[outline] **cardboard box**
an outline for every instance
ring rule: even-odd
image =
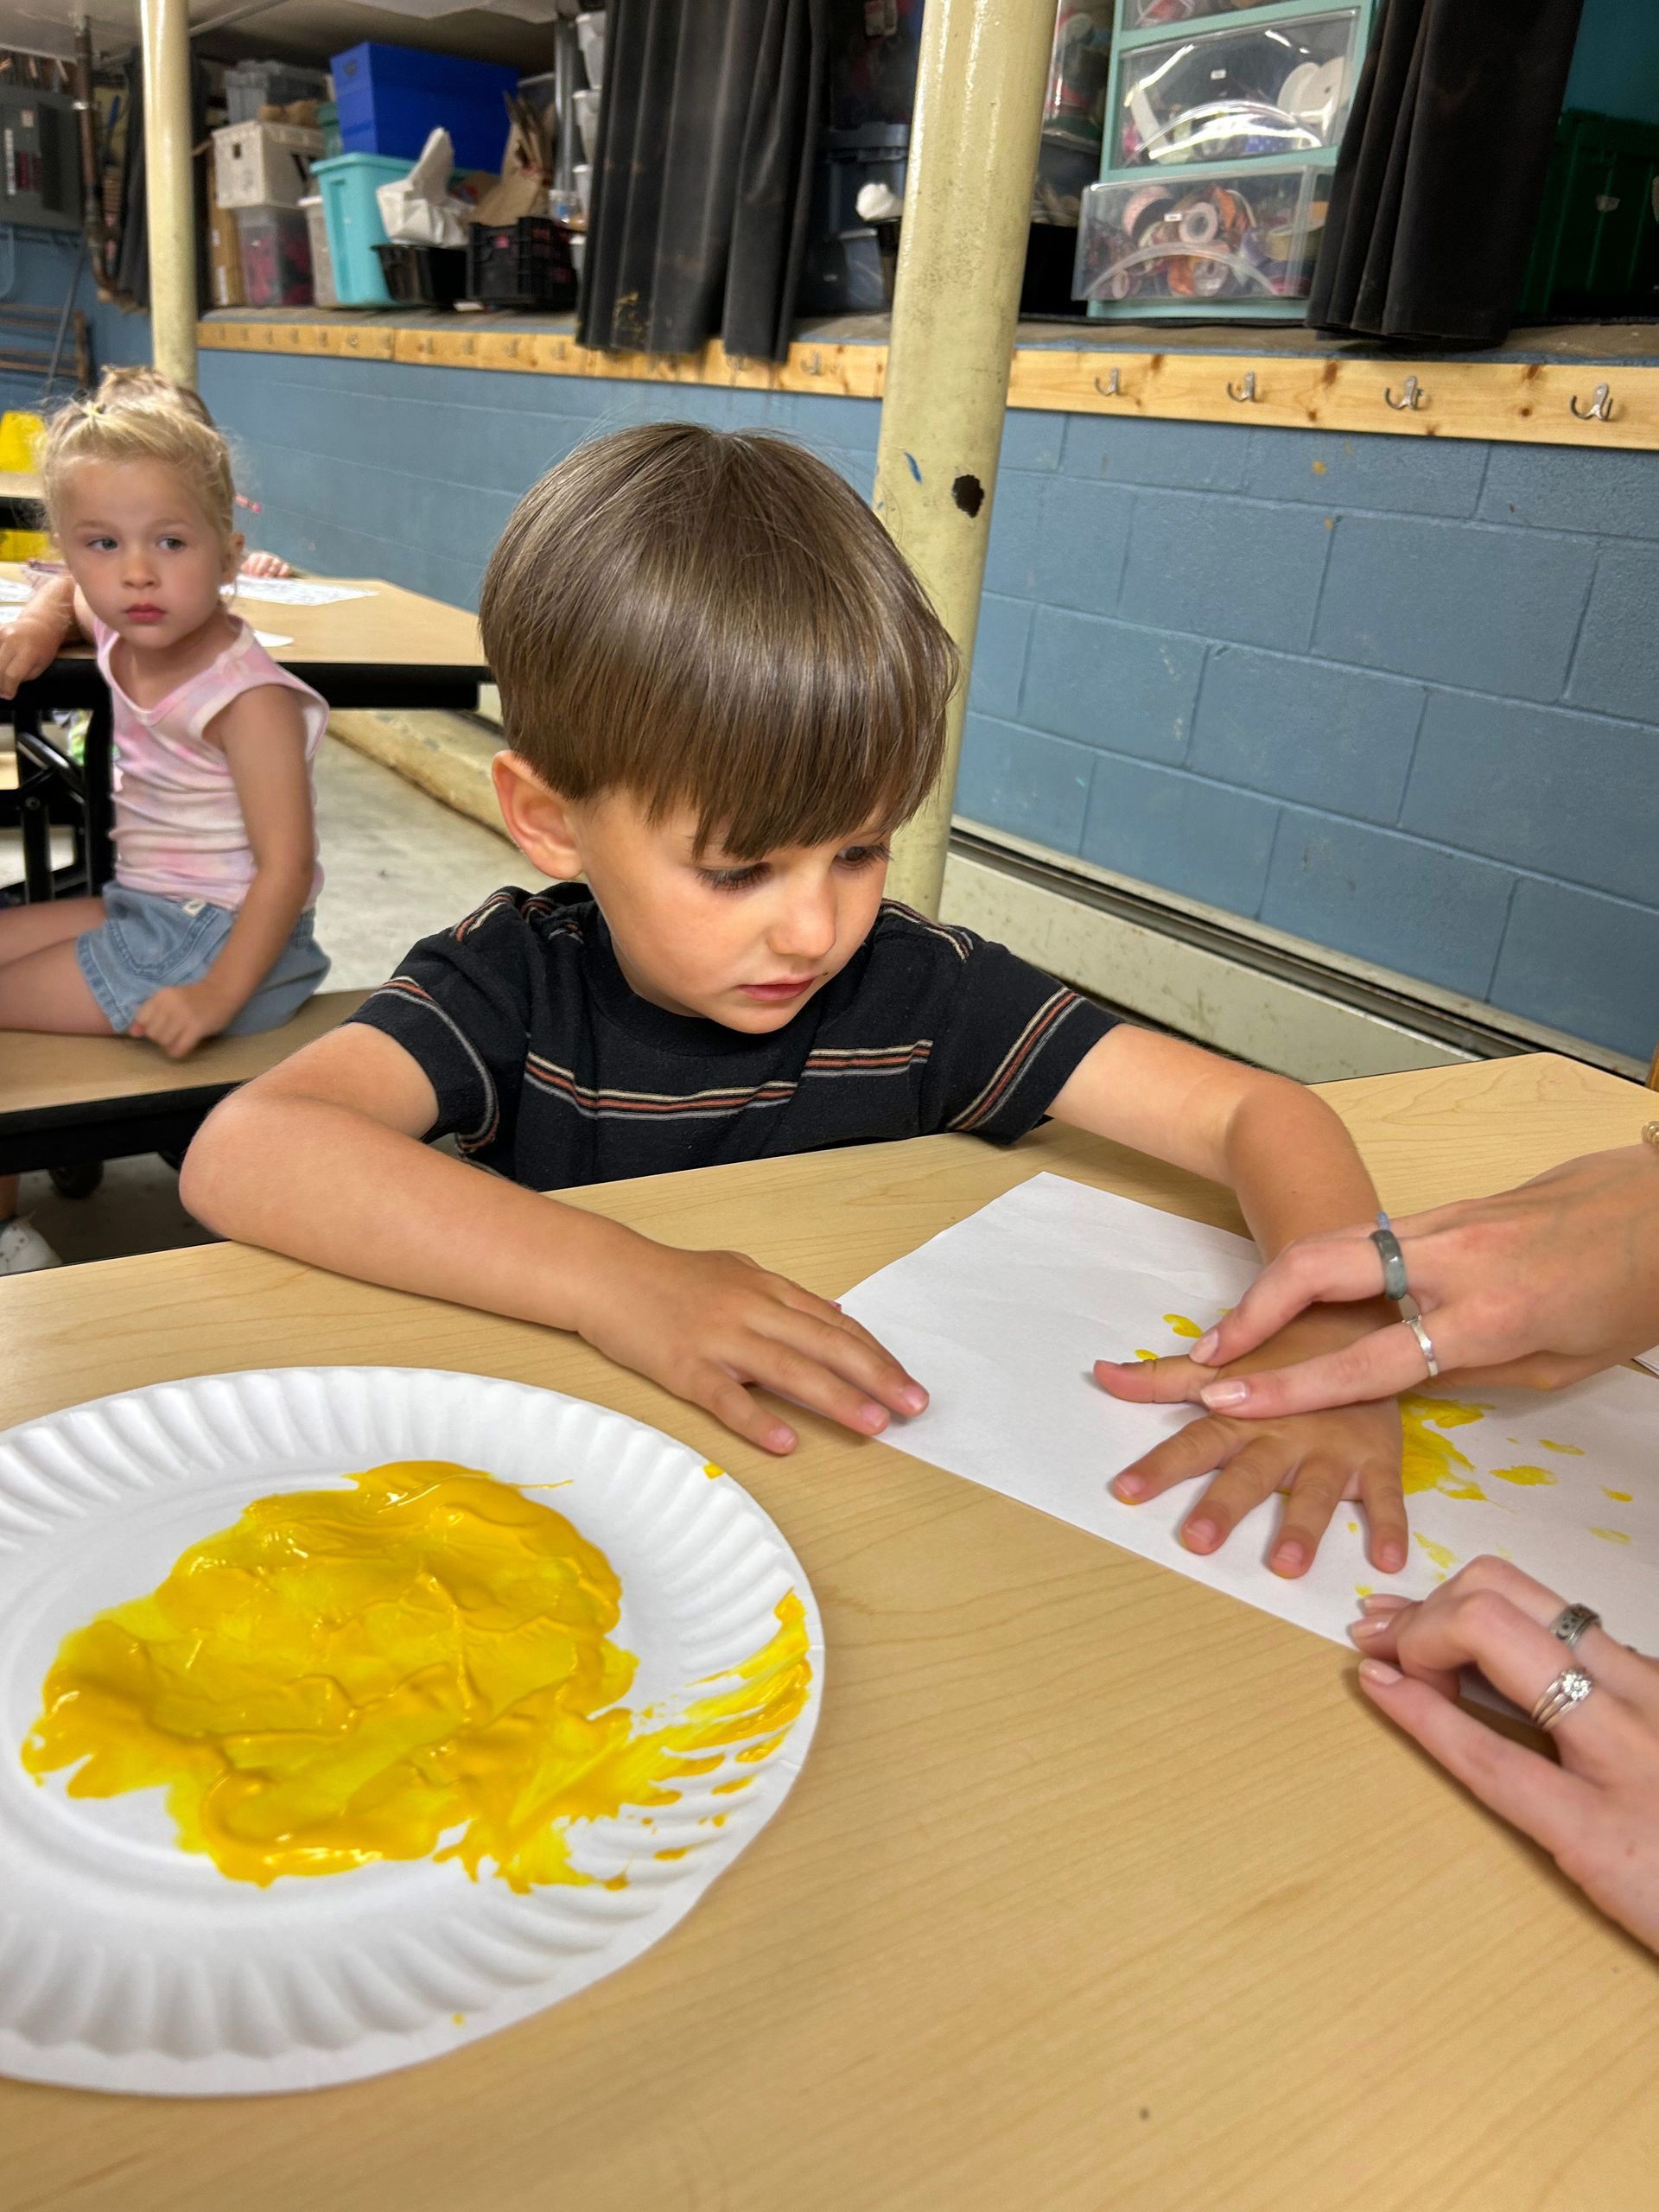
[[[215,308],[230,308],[245,304],[238,229],[232,212],[214,205],[209,210],[209,263],[211,303]]]

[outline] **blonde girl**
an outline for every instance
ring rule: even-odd
[[[274,662],[220,596],[241,560],[229,454],[224,438],[175,387],[111,372],[91,402],[71,404],[51,423],[42,459],[44,503],[69,575],[29,604],[8,639],[10,675],[48,664],[69,633],[91,640],[111,692],[115,758],[116,877],[100,898],[58,900],[0,911],[0,1028],[145,1037],[176,1059],[213,1034],[264,1030],[285,1022],[320,984],[329,963],[314,940],[313,910],[320,886],[311,764],[328,718],[321,696]],[[54,1263],[50,1247],[16,1215],[16,1179],[0,1178],[0,1274]]]

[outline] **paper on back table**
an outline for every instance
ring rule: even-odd
[[[1659,1649],[1659,1383],[1623,1369],[1551,1395],[1429,1386],[1433,1401],[1408,1401],[1408,1506],[1414,1537],[1407,1569],[1384,1577],[1365,1559],[1362,1510],[1342,1504],[1307,1575],[1287,1582],[1265,1565],[1281,1503],[1259,1507],[1217,1554],[1204,1558],[1181,1547],[1175,1533],[1201,1492],[1196,1481],[1135,1508],[1119,1503],[1106,1487],[1114,1474],[1194,1415],[1189,1408],[1128,1406],[1109,1398],[1092,1380],[1093,1360],[1185,1348],[1165,1316],[1206,1327],[1238,1298],[1261,1264],[1248,1240],[1043,1173],[847,1293],[842,1306],[887,1344],[931,1394],[925,1414],[893,1424],[883,1440],[1335,1641],[1344,1642],[1359,1592],[1382,1587],[1419,1598],[1478,1552],[1501,1552],[1567,1597],[1596,1605],[1620,1639]],[[1449,1402],[1478,1411],[1446,1429],[1433,1415]]]

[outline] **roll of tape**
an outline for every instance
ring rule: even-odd
[[[1200,247],[1213,244],[1220,231],[1220,219],[1215,207],[1206,200],[1194,200],[1179,210],[1178,226],[1182,245],[1191,247]]]

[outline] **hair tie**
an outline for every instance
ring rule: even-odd
[[[102,416],[106,411],[103,404],[95,399],[80,402],[81,410],[84,415],[89,418]]]

